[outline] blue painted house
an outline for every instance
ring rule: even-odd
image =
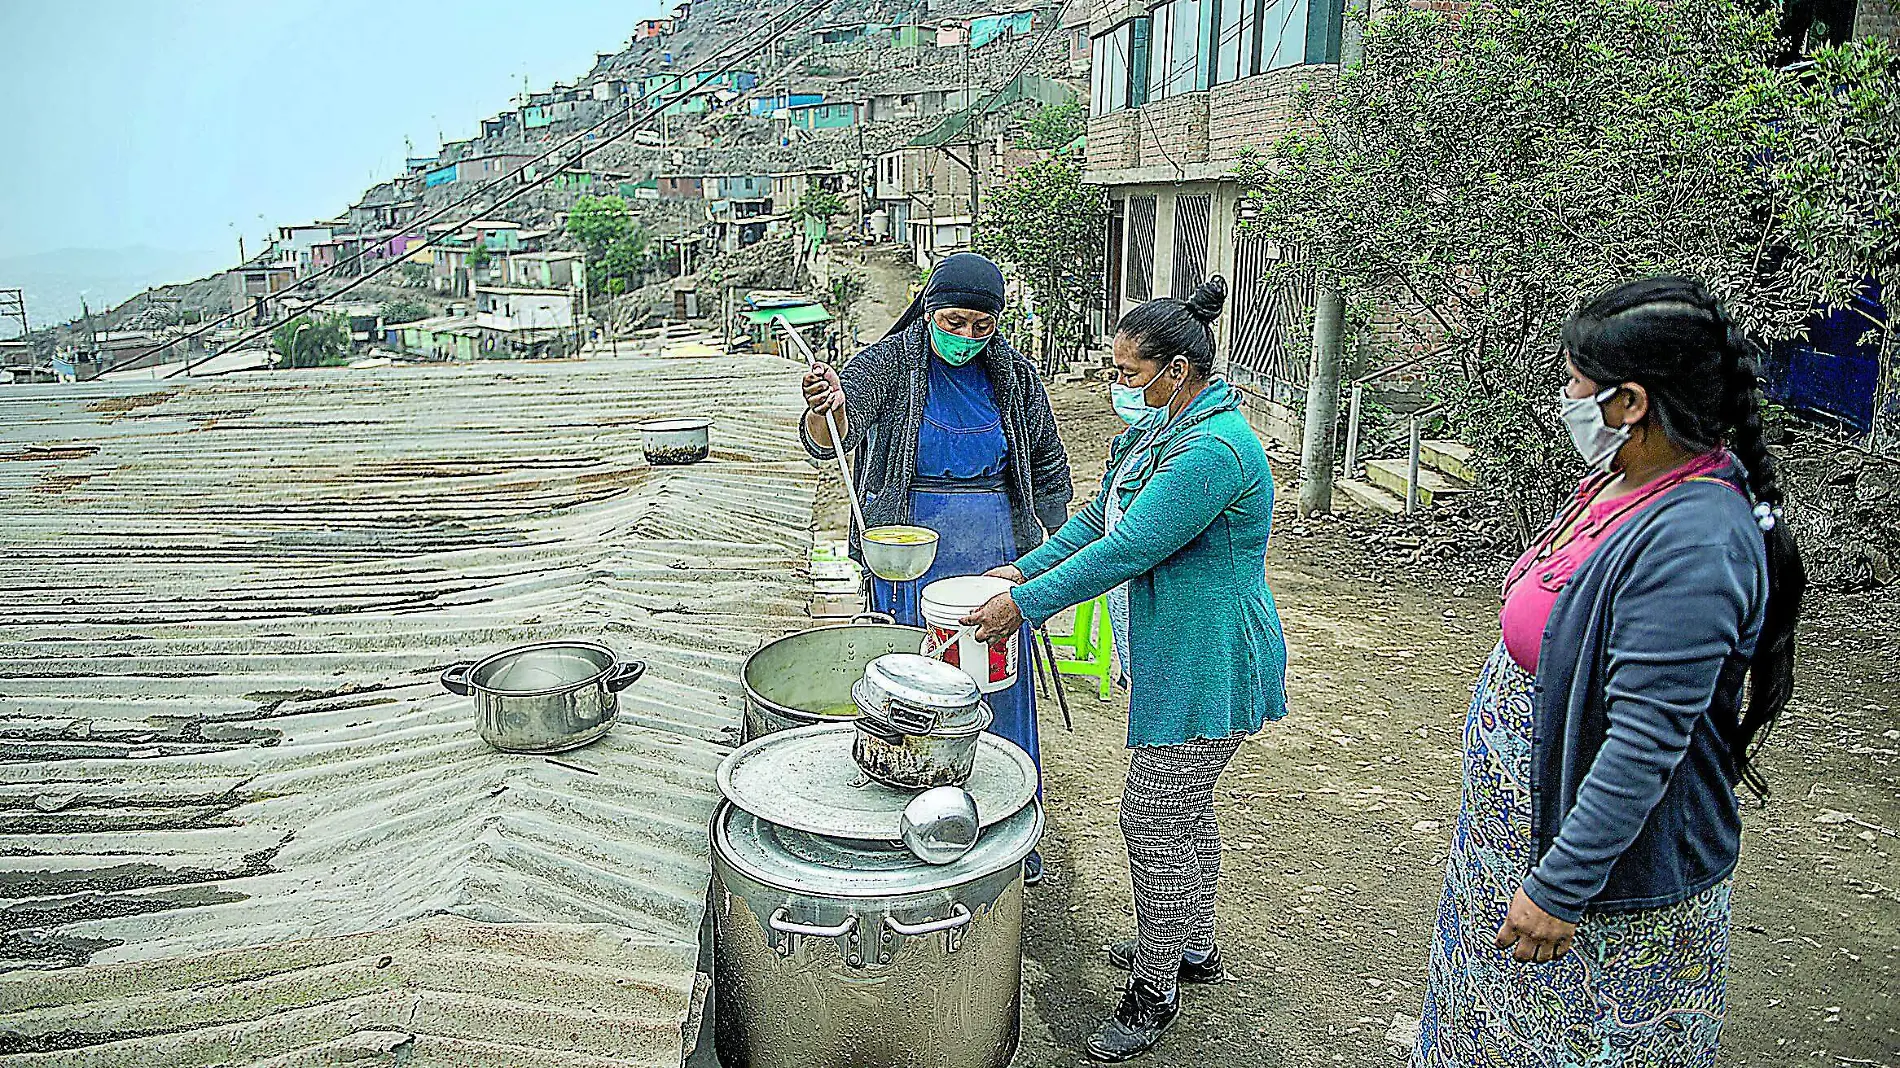
[[[792,105],[788,110],[790,123],[793,127],[808,130],[844,129],[856,125],[858,118],[858,104],[852,101]]]
[[[751,103],[751,114],[756,117],[769,117],[779,109],[800,107],[807,105],[823,103],[823,94],[780,94],[775,96],[754,99]]]

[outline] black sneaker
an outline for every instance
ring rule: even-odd
[[[1182,982],[1198,984],[1220,983],[1224,978],[1224,969],[1219,951],[1217,946],[1207,959],[1198,963],[1183,959],[1178,974]],[[1111,965],[1122,970],[1132,971],[1136,950],[1136,939],[1124,939],[1113,944],[1107,949],[1108,960]]]
[[[1150,1050],[1180,1013],[1178,991],[1169,991],[1165,995],[1150,983],[1138,977],[1131,977],[1119,1006],[1086,1045],[1085,1052],[1092,1061],[1112,1063],[1127,1061]]]
[[[1024,861],[1024,887],[1030,887],[1037,886],[1044,880],[1045,874],[1043,859],[1038,851],[1033,851]]]

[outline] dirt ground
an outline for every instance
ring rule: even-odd
[[[1402,1054],[1385,1039],[1396,1017],[1417,1017],[1431,926],[1459,796],[1458,755],[1469,686],[1496,639],[1496,576],[1488,567],[1434,574],[1369,543],[1363,524],[1298,520],[1291,509],[1290,466],[1277,464],[1283,487],[1268,571],[1288,637],[1291,714],[1245,744],[1221,782],[1218,808],[1227,848],[1219,910],[1229,982],[1186,990],[1186,1013],[1145,1063],[1176,1066],[1396,1065]],[[1900,674],[1894,597],[1816,597],[1803,630],[1800,686],[1762,762],[1774,792],[1765,805],[1748,805],[1743,856],[1736,883],[1730,998],[1721,1065],[1900,1066],[1900,866]],[[1122,976],[1104,962],[1101,948],[1134,929],[1126,865],[1116,817],[1125,761],[1126,696],[1100,703],[1086,681],[1066,682],[1076,729],[1066,733],[1049,694],[1042,705],[1051,877],[1031,894],[1026,936],[1024,1035],[1016,1066],[1081,1065],[1080,1044],[1113,1006]],[[1097,484],[1115,422],[1100,384],[1063,384],[1051,388],[1081,494]]]

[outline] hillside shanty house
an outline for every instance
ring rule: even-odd
[[[846,45],[855,43],[865,39],[872,29],[870,25],[861,23],[840,25],[822,26],[809,31],[817,44],[824,45]]]
[[[571,329],[575,321],[574,294],[572,290],[517,287],[479,286],[475,288],[476,324],[483,329],[511,333],[520,331]]]
[[[850,128],[857,123],[859,110],[857,102],[842,101],[795,105],[787,108],[787,122],[791,128],[812,131]]]
[[[661,175],[656,178],[658,198],[662,200],[700,200],[707,199],[708,193],[706,186],[708,179],[703,176],[693,175]]]
[[[508,257],[508,285],[518,288],[568,290],[575,288],[582,272],[581,253],[573,251],[553,251],[549,252],[521,252]]]

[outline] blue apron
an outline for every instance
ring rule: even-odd
[[[901,625],[921,626],[920,588],[939,578],[974,575],[1014,561],[1017,555],[1010,502],[1003,481],[1008,448],[987,373],[979,360],[954,368],[933,357],[928,360],[928,392],[918,443],[916,471],[911,496],[911,522],[939,532],[939,551],[929,571],[919,580],[894,584],[871,576],[872,608],[892,614]],[[994,718],[990,731],[1021,746],[1041,769],[1030,630],[1026,624],[1020,634],[1018,681],[1009,689],[985,695]]]

